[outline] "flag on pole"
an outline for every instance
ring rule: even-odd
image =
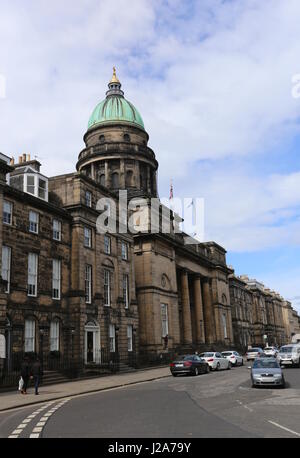
[[[173,184],[171,179],[170,191],[170,195],[169,200],[172,200],[174,196],[173,193]]]

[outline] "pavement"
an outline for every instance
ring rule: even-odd
[[[119,374],[85,380],[78,380],[70,382],[46,386],[41,385],[38,397],[34,393],[34,388],[31,381],[26,395],[22,395],[19,391],[3,393],[0,393],[0,412],[28,406],[32,405],[65,398],[72,396],[78,396],[87,393],[94,393],[130,385],[156,380],[170,376],[170,372],[169,367],[154,368],[141,370],[135,372]]]

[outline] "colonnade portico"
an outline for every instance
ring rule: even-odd
[[[205,324],[204,306],[203,302],[204,296],[202,296],[202,284],[201,276],[184,269],[180,271],[181,291],[182,315],[182,324],[183,322],[182,331],[182,342],[184,346],[190,346],[194,344],[204,344],[206,341],[205,337],[206,333]],[[194,304],[195,330],[195,335],[193,340],[191,306],[191,295],[193,295]],[[206,294],[206,299],[209,307],[211,307],[211,302]],[[192,279],[193,291],[190,291],[190,284],[189,279]]]

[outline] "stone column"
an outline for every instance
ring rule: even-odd
[[[203,305],[202,301],[201,284],[200,276],[196,276],[194,280],[194,294],[195,308],[196,330],[196,337],[197,343],[205,343],[205,334],[203,316]]]
[[[147,190],[151,195],[151,182],[150,171],[150,167],[148,164],[147,169]]]
[[[120,183],[119,181],[120,187],[121,189],[125,189],[126,185],[125,167],[125,163],[124,159],[121,159],[120,162]]]
[[[91,176],[94,181],[96,179],[95,172],[95,165],[92,161],[91,166]]]
[[[134,180],[133,185],[137,188],[135,189],[140,189],[141,185],[140,180],[140,171],[139,162],[136,160],[134,164]]]
[[[209,279],[208,281],[208,279],[204,281],[203,286],[203,291],[204,313],[204,319],[205,331],[206,343],[214,343],[216,340],[216,332],[215,327],[214,312],[212,302]]]
[[[182,307],[183,329],[183,343],[186,345],[192,345],[192,331],[191,318],[190,301],[189,290],[188,279],[188,275],[186,271],[182,271],[181,277],[182,299]]]
[[[108,187],[110,186],[110,179],[109,174],[108,161],[105,161],[105,186]]]

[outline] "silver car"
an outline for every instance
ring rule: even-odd
[[[276,347],[272,346],[273,347],[265,347],[263,351],[264,351],[265,356],[276,357],[278,353],[278,351]]]
[[[291,345],[286,345],[281,347],[277,356],[280,362],[281,366],[295,366],[300,367],[300,345],[295,344],[297,345],[289,344]]]
[[[262,349],[263,348],[257,347],[256,348],[252,348],[248,349],[247,354],[246,352],[246,357],[247,361],[251,360],[255,360],[258,357],[263,357],[264,355],[264,353]]]
[[[285,381],[283,373],[281,368],[276,358],[264,358],[255,359],[255,360],[251,369],[251,375],[252,387],[261,386],[263,385],[268,386],[272,385],[275,386],[281,386],[283,389],[285,386]]]

